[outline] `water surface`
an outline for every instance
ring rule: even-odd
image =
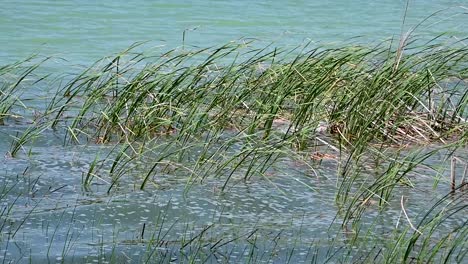
[[[0,12],[0,60],[4,62],[14,61],[34,53],[38,53],[45,56],[54,56],[66,59],[73,63],[87,64],[99,58],[119,51],[138,41],[151,41],[153,46],[164,45],[168,50],[182,45],[183,32],[185,31],[185,44],[202,47],[217,45],[242,38],[253,38],[267,43],[274,42],[281,46],[287,45],[296,46],[307,40],[323,43],[341,41],[354,37],[360,36],[367,41],[379,41],[397,36],[413,27],[437,11],[441,11],[420,26],[416,33],[428,38],[444,33],[460,38],[466,36],[466,29],[463,25],[468,24],[468,17],[462,6],[467,2],[460,0],[416,0],[410,1],[405,24],[402,28],[403,17],[405,13],[406,1],[396,0],[373,1],[369,0],[349,1],[344,0],[334,1],[206,1],[141,1],[57,1],[38,0],[34,1],[2,1],[2,8]]]
[[[187,193],[187,178],[182,175],[156,175],[154,183],[143,191],[138,188],[143,176],[137,170],[132,177],[124,178],[115,192],[107,193],[109,183],[98,179],[85,189],[82,183],[90,165],[97,156],[104,157],[114,146],[89,144],[64,146],[63,134],[48,130],[36,140],[24,146],[18,157],[12,158],[7,155],[14,137],[25,130],[27,126],[10,122],[0,128],[0,156],[1,210],[13,209],[1,218],[5,226],[0,237],[0,260],[17,262],[55,262],[68,261],[95,262],[117,260],[139,263],[147,257],[149,240],[164,261],[187,260],[183,253],[189,254],[201,248],[206,251],[207,261],[247,261],[253,250],[258,260],[284,262],[292,255],[292,262],[310,262],[313,257],[312,246],[325,256],[328,249],[346,244],[347,234],[342,230],[334,195],[337,188],[336,161],[325,161],[313,171],[289,159],[281,160],[268,171],[268,177],[258,177],[245,182],[236,174],[227,192],[220,192],[225,179],[215,178],[192,186]],[[444,0],[434,1],[410,0],[405,25],[402,25],[407,1],[384,0],[334,1],[180,1],[70,1],[2,1],[0,12],[0,65],[16,61],[35,53],[41,56],[52,56],[54,63],[46,67],[48,73],[60,74],[77,71],[71,65],[88,65],[101,57],[115,53],[138,41],[149,41],[146,47],[161,46],[161,50],[182,47],[209,47],[240,39],[256,39],[255,45],[262,46],[272,42],[281,48],[294,47],[306,41],[321,43],[352,41],[368,44],[399,36],[437,11],[445,9],[419,26],[416,32],[422,39],[429,39],[445,32],[448,40],[462,39],[467,36],[468,15],[462,6],[466,1]],[[426,161],[428,169],[413,173],[410,178],[419,189],[402,188],[394,195],[407,197],[407,209],[415,221],[438,199],[449,191],[446,155],[441,154]],[[401,207],[397,200],[380,213],[377,206],[367,208],[367,225],[376,224],[378,230],[387,238],[394,227],[402,222]],[[46,105],[42,100],[32,100],[27,105],[40,109]],[[206,234],[197,248],[197,236],[200,232]],[[376,176],[370,173],[362,175],[364,180]],[[27,108],[24,113],[33,114],[33,109]],[[465,149],[458,154],[467,157]],[[438,178],[441,184],[434,184],[434,178]],[[337,244],[332,243],[332,237],[337,237]],[[461,174],[463,166],[456,169]],[[440,167],[430,168],[434,164]]]

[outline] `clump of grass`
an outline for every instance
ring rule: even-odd
[[[39,78],[32,83],[28,82],[28,78],[33,75],[34,71],[44,62],[44,60],[37,62],[35,60],[35,55],[18,62],[2,66],[0,66],[0,125],[3,125],[8,117],[19,117],[10,111],[15,105],[24,106],[20,98],[21,95],[24,91],[23,86],[25,82],[28,86],[32,86],[46,78],[47,76]]]
[[[320,149],[332,149],[337,163],[337,183],[336,202],[341,211],[337,216],[345,227],[350,224],[357,230],[371,200],[378,199],[376,206],[383,212],[395,195],[395,190],[411,185],[409,175],[424,164],[425,160],[445,149],[466,147],[468,95],[467,82],[468,67],[466,63],[468,48],[458,43],[446,45],[433,42],[422,46],[410,43],[397,47],[385,42],[375,46],[303,47],[288,52],[270,47],[255,49],[243,43],[232,43],[217,47],[192,51],[186,50],[172,50],[153,57],[135,51],[136,45],[113,57],[99,61],[65,84],[53,98],[41,119],[15,139],[10,152],[13,157],[26,143],[49,128],[65,131],[64,143],[87,144],[116,144],[106,157],[92,161],[82,180],[84,186],[89,187],[97,178],[108,184],[108,193],[119,188],[120,182],[132,178],[139,189],[158,188],[157,177],[162,174],[183,175],[187,178],[187,188],[210,177],[222,178],[221,192],[228,191],[232,182],[249,180],[256,176],[264,178],[269,168],[282,158],[299,160],[314,169],[314,159],[326,157]],[[422,234],[439,224],[422,222],[397,238],[402,244],[395,245],[391,253],[384,252],[384,259],[406,261],[415,256],[425,260],[450,256],[441,250],[445,246],[458,251],[458,246],[447,237],[434,245],[428,237],[420,238]],[[436,143],[444,145],[433,151],[408,153],[407,148]],[[251,248],[245,250],[252,261],[258,260],[254,236]],[[383,253],[367,250],[363,260],[379,259]],[[467,236],[462,226],[452,232],[458,242]],[[192,239],[201,243],[194,246],[196,257],[203,246],[201,236]],[[367,172],[370,161],[374,161],[375,176]],[[436,219],[444,218],[447,214],[443,211]],[[5,106],[11,105],[11,99],[5,99]],[[414,250],[417,241],[422,251]],[[350,252],[345,261],[354,256]],[[461,203],[455,213],[461,212]],[[436,249],[432,255],[427,250]]]
[[[348,148],[348,160],[357,159],[371,145],[385,144],[398,145],[440,142],[465,138],[467,98],[466,82],[467,69],[463,59],[468,55],[467,48],[454,43],[450,46],[436,44],[419,47],[404,46],[392,51],[391,44],[383,43],[372,48],[361,46],[327,48],[321,47],[285,52],[270,48],[251,49],[242,44],[229,44],[216,48],[193,51],[173,50],[158,56],[147,56],[132,51],[132,47],[112,58],[98,62],[71,81],[62,89],[63,97],[53,101],[48,110],[53,111],[52,128],[63,124],[71,140],[78,142],[80,138],[97,143],[149,141],[166,136],[173,146],[178,146],[168,155],[161,153],[160,157],[177,156],[179,160],[197,145],[204,149],[188,171],[194,171],[214,162],[205,160],[212,153],[227,155],[209,149],[224,140],[221,136],[233,131],[233,138],[243,138],[245,149],[239,153],[238,160],[252,170],[261,159],[258,153],[265,153],[268,160],[282,148],[309,149],[324,130],[337,140],[334,149]],[[218,161],[219,167],[204,174],[223,170],[224,163]],[[141,187],[154,170],[154,165],[149,171]],[[227,163],[235,164],[236,157]],[[278,120],[284,120],[281,129]],[[63,114],[71,117],[62,119]]]
[[[320,121],[327,122],[329,131],[336,134],[350,144],[380,141],[393,143],[416,142],[442,140],[452,134],[460,133],[466,120],[465,114],[467,102],[465,87],[466,69],[463,60],[467,53],[466,47],[457,48],[438,46],[408,54],[399,60],[399,67],[394,67],[395,53],[388,52],[388,46],[366,47],[346,47],[331,49],[319,48],[302,52],[291,60],[276,51],[258,50],[247,50],[241,45],[232,44],[209,50],[201,50],[193,52],[182,51],[163,54],[153,62],[147,62],[143,54],[122,53],[97,69],[89,68],[63,88],[65,96],[54,120],[54,126],[60,122],[59,117],[67,111],[74,112],[69,130],[84,134],[83,128],[89,128],[96,142],[119,141],[125,139],[151,138],[166,133],[199,134],[208,130],[232,128],[239,130],[247,129],[250,134],[261,129],[265,138],[270,135],[276,119],[285,118],[289,121],[291,134],[314,130]],[[123,57],[130,56],[128,65],[122,63]],[[229,65],[223,66],[229,58],[233,60]]]
[[[426,212],[423,215],[416,227],[408,228],[398,235],[389,246],[389,250],[385,253],[383,258],[386,263],[416,261],[422,263],[443,262],[448,263],[453,261],[460,263],[466,258],[467,250],[468,222],[464,219],[459,217],[468,214],[468,209],[465,199],[466,194],[460,192],[456,194],[449,194],[439,200]],[[446,222],[452,222],[447,225]]]
[[[29,126],[23,131],[21,133],[19,132],[14,136],[12,136],[13,140],[11,144],[10,150],[8,154],[12,157],[16,157],[19,150],[24,150],[25,153],[29,155],[29,152],[24,148],[26,144],[31,143],[42,135],[43,132],[49,128],[49,123],[42,123],[39,119],[38,121]]]

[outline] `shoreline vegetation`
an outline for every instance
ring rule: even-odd
[[[83,172],[82,187],[89,190],[95,184],[104,185],[109,195],[125,188],[131,180],[137,190],[158,191],[158,175],[172,175],[186,178],[185,192],[189,195],[192,187],[217,178],[221,183],[215,190],[221,194],[228,192],[235,182],[270,181],[271,168],[285,159],[307,167],[310,179],[319,178],[318,168],[325,162],[331,162],[335,168],[336,190],[333,194],[338,213],[334,220],[350,238],[347,243],[334,242],[325,255],[307,260],[321,262],[365,262],[372,261],[394,263],[462,262],[466,260],[468,235],[466,192],[468,157],[456,155],[460,152],[465,154],[468,140],[468,49],[465,39],[448,44],[435,40],[423,43],[414,40],[399,46],[389,41],[372,46],[344,44],[335,47],[304,45],[288,51],[270,46],[258,49],[249,43],[230,43],[217,47],[196,50],[178,49],[151,55],[137,51],[141,42],[116,55],[100,60],[74,76],[35,75],[45,61],[35,57],[0,67],[0,125],[19,132],[0,135],[11,142],[7,159],[27,156],[34,161],[34,143],[46,133],[59,137],[65,145],[106,145],[112,148],[106,155],[96,155]],[[445,185],[447,193],[416,221],[410,218],[402,190],[432,192],[415,186],[414,179],[424,169],[432,166],[449,167],[449,175],[426,176],[436,185]],[[401,206],[399,227],[382,239],[382,249],[372,248],[365,244],[379,237],[369,224],[368,208],[372,207],[383,213],[394,202]],[[192,253],[203,259],[216,244],[208,242],[194,245]],[[6,235],[10,209],[2,212],[0,246],[11,237]],[[162,259],[153,249],[163,245],[154,241],[139,241],[148,247],[148,261]],[[425,162],[436,155],[443,156],[439,163],[429,165]],[[8,190],[4,188],[0,200],[9,202]],[[312,182],[303,183],[313,192],[318,191]],[[445,221],[461,218],[457,224],[444,225]],[[186,243],[199,242],[202,235]],[[319,254],[315,244],[309,249]],[[38,92],[37,86],[48,90]]]

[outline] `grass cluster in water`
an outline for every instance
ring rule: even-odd
[[[43,107],[30,106],[25,99],[31,88],[50,77],[30,77],[41,64],[33,59],[0,68],[0,123],[10,125],[19,123],[27,128],[12,137],[9,155],[14,157],[45,130],[52,130],[63,136],[64,144],[115,144],[111,152],[91,162],[81,181],[86,189],[94,182],[105,183],[109,193],[118,188],[121,182],[131,178],[140,189],[157,187],[156,177],[161,174],[186,175],[188,192],[191,186],[212,177],[224,179],[220,192],[229,191],[230,182],[260,177],[268,180],[267,171],[279,160],[287,158],[310,166],[312,175],[319,164],[318,160],[331,159],[336,160],[337,187],[335,197],[343,227],[352,226],[354,234],[353,245],[348,248],[348,257],[366,261],[378,259],[393,263],[415,259],[419,262],[454,259],[463,260],[466,253],[467,221],[437,237],[432,236],[446,218],[467,213],[465,183],[461,182],[455,193],[444,198],[433,207],[419,223],[412,223],[404,208],[404,196],[400,203],[409,227],[384,246],[384,250],[359,249],[372,234],[372,230],[360,235],[360,221],[371,201],[377,200],[378,207],[383,211],[392,200],[401,200],[394,195],[396,189],[412,186],[410,175],[424,164],[425,160],[441,151],[465,148],[468,138],[468,47],[462,41],[448,45],[416,42],[397,47],[387,42],[371,47],[352,45],[333,47],[305,45],[293,50],[281,50],[271,47],[252,49],[248,43],[232,43],[219,47],[197,50],[173,50],[157,55],[147,55],[136,51],[138,44],[113,57],[102,59],[75,77],[61,77],[64,82],[53,95],[42,100]],[[371,165],[376,175],[371,177],[362,172]],[[431,151],[414,150],[431,144]]]

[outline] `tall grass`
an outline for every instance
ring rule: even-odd
[[[170,154],[161,153],[161,157],[177,156],[177,161],[182,161],[187,153],[194,154],[189,150],[201,145],[203,149],[193,163],[197,169],[203,164],[214,164],[206,157],[217,158],[224,155],[234,156],[225,163],[216,161],[220,169],[228,163],[249,163],[252,156],[255,163],[260,160],[258,154],[273,162],[275,154],[312,148],[318,138],[335,149],[346,149],[345,172],[350,162],[356,162],[370,146],[422,144],[466,139],[466,112],[468,101],[466,86],[467,66],[465,62],[468,49],[454,42],[449,46],[434,44],[413,47],[409,45],[394,51],[388,42],[370,48],[362,46],[304,49],[293,52],[282,52],[274,48],[252,49],[242,44],[230,44],[215,48],[195,51],[175,50],[156,56],[146,57],[141,53],[134,53],[131,48],[113,58],[108,58],[98,62],[71,81],[62,89],[63,97],[54,99],[49,108],[53,128],[63,125],[70,141],[79,142],[83,140],[99,143],[116,142],[149,142],[166,137],[167,150],[174,148]],[[227,146],[221,151],[226,152],[230,144],[241,140],[243,147],[237,155],[208,150],[219,144]],[[325,131],[335,139],[331,141],[319,131]],[[224,139],[231,132],[232,141]]]
[[[444,151],[466,148],[468,108],[468,49],[462,41],[444,44],[434,40],[423,45],[411,41],[396,47],[389,41],[371,47],[354,45],[312,47],[308,44],[293,50],[281,50],[273,47],[253,48],[247,43],[231,43],[217,47],[197,50],[172,50],[155,56],[137,52],[138,44],[114,56],[100,60],[67,82],[50,100],[42,115],[20,136],[15,137],[10,152],[14,157],[24,145],[49,128],[64,133],[64,144],[114,144],[108,155],[94,159],[83,174],[83,184],[87,189],[97,179],[108,185],[108,194],[120,188],[121,183],[132,180],[139,189],[150,190],[158,186],[157,177],[162,174],[185,177],[187,189],[210,178],[221,178],[220,193],[228,192],[233,183],[260,178],[268,180],[267,173],[279,160],[288,159],[304,163],[316,174],[317,159],[334,159],[336,166],[336,206],[340,209],[336,219],[344,229],[350,227],[356,235],[344,259],[397,261],[462,260],[465,255],[462,242],[466,237],[466,223],[454,227],[434,243],[435,231],[452,216],[462,214],[466,208],[461,189],[455,195],[443,198],[418,223],[407,217],[407,229],[395,231],[396,243],[386,242],[384,252],[364,247],[364,254],[358,254],[352,249],[377,232],[370,227],[363,236],[361,226],[369,206],[376,206],[381,213],[394,201],[399,199],[399,190],[413,187],[411,179],[429,158]],[[9,116],[12,106],[19,103],[17,93],[21,83],[37,66],[22,71],[15,83],[6,85],[0,97],[0,121]],[[212,258],[202,234],[189,239],[180,249],[193,245],[193,255],[206,260]],[[256,233],[247,238],[252,247],[245,249],[250,261],[260,261]],[[159,234],[148,243],[148,261],[152,258],[156,247],[160,246]],[[1,77],[10,72],[13,66],[0,68]],[[325,258],[333,261],[337,259],[333,250]],[[338,243],[344,252],[348,246]],[[444,209],[439,208],[442,203],[448,206]],[[187,262],[196,260],[188,256]],[[290,258],[280,260],[288,263]],[[431,151],[423,150],[427,145]]]
[[[48,76],[37,77],[39,76],[34,76],[34,72],[46,59],[39,61],[38,62],[35,56],[31,56],[21,61],[3,66],[0,66],[0,125],[4,125],[6,119],[10,117],[19,118],[20,116],[11,111],[16,106],[25,106],[20,98],[26,87],[33,86],[47,77]]]

